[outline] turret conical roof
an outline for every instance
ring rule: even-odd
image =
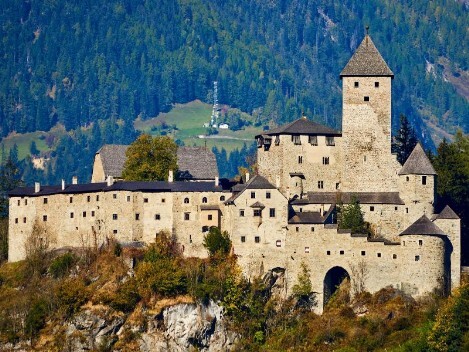
[[[447,205],[446,205],[444,209],[436,216],[436,219],[460,219],[458,215]]]
[[[349,76],[387,76],[394,77],[393,73],[388,66],[381,55],[368,34],[367,34],[364,39],[340,74],[340,77]]]
[[[400,235],[428,235],[441,236],[446,234],[442,230],[431,221],[430,221],[426,215],[422,215],[421,217],[401,233]]]
[[[436,175],[436,172],[422,147],[420,143],[417,144],[399,172],[399,175],[407,175],[411,174],[426,175]]]

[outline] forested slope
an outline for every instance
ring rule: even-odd
[[[230,0],[213,2],[196,0],[124,1],[73,1],[69,0],[27,1],[2,0],[0,15],[1,30],[0,55],[0,135],[5,136],[12,131],[23,132],[49,129],[60,122],[69,130],[100,120],[121,120],[129,124],[139,115],[144,118],[169,110],[172,104],[199,99],[207,101],[211,93],[212,81],[219,80],[219,101],[248,112],[260,111],[258,124],[272,120],[278,123],[294,120],[303,111],[309,116],[334,127],[340,127],[341,95],[339,73],[364,35],[364,25],[370,25],[372,38],[396,75],[394,82],[394,114],[406,113],[417,127],[423,118],[453,133],[457,125],[469,132],[468,97],[463,97],[468,68],[468,8],[464,3],[447,0],[428,1],[424,0],[403,1],[373,0],[365,2],[321,0],[311,1],[267,1]]]

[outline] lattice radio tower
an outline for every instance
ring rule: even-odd
[[[211,121],[210,123],[212,127],[215,124],[217,124],[219,115],[218,95],[218,82],[214,80],[213,102],[213,106],[212,111]]]

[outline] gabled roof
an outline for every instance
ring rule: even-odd
[[[215,179],[218,175],[218,169],[215,154],[209,149],[202,147],[179,147],[177,153],[179,174],[181,178],[185,179],[186,178],[191,179],[208,180]]]
[[[306,117],[302,117],[290,123],[271,130],[264,131],[262,135],[257,135],[256,138],[263,135],[274,135],[285,134],[289,135],[293,134],[312,135],[340,136],[341,136],[341,133],[333,129],[323,125],[319,124],[307,119]]]
[[[297,199],[291,202],[295,205],[306,204],[335,204],[341,202],[347,204],[351,203],[355,198],[362,204],[388,204],[403,205],[404,203],[400,197],[398,192],[307,192],[307,198]]]
[[[262,208],[262,209],[266,207],[260,202],[258,201],[254,203],[249,207],[254,208]]]
[[[435,219],[460,219],[458,215],[457,215],[447,204],[444,209],[437,215],[436,215]]]
[[[407,175],[411,174],[426,175],[436,175],[436,172],[427,156],[424,151],[420,143],[417,144],[399,172],[399,175]]]
[[[245,190],[250,189],[276,189],[276,187],[271,184],[267,179],[260,175],[256,175],[250,178],[248,182],[244,184],[238,184],[232,187],[231,191],[236,193],[226,201],[225,204],[231,203],[239,197]]]
[[[442,236],[446,234],[443,231],[431,221],[430,221],[426,215],[423,215],[399,235],[425,235]]]
[[[108,144],[99,149],[96,154],[99,154],[101,159],[104,171],[104,175],[106,176],[110,175],[119,179],[122,175],[122,173],[126,159],[126,152],[129,145],[122,145]]]
[[[341,72],[340,77],[349,76],[386,76],[393,77],[394,75],[386,63],[371,39],[367,34],[362,42]]]

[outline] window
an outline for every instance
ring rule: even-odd
[[[43,200],[43,204],[48,204],[48,198],[44,198]]]
[[[333,136],[328,136],[330,137],[326,137],[326,145],[329,146],[335,146],[335,140]]]
[[[131,197],[129,196],[127,196],[127,202],[130,202],[131,201]]]
[[[242,217],[246,216],[245,215],[245,210],[243,209],[242,208],[239,212],[239,216]]]
[[[95,215],[95,211],[91,211],[91,216],[94,217]]]
[[[46,222],[47,220],[47,215],[43,215],[43,221]]]
[[[393,259],[397,259],[397,255],[395,254],[393,254]]]
[[[301,142],[300,135],[292,135],[291,140],[292,138],[292,142],[296,145],[301,145]]]
[[[299,227],[296,227],[296,232],[299,232]]]
[[[192,243],[192,235],[189,235],[189,242]],[[208,231],[208,230],[209,229],[205,230]]]
[[[113,194],[113,199],[117,199],[117,194]]]
[[[354,82],[354,87],[357,88],[359,87],[359,82],[357,81]]]
[[[374,209],[375,211],[374,206],[370,206],[370,211],[374,211]]]
[[[406,176],[406,182],[409,182],[409,176]]]
[[[364,156],[363,159],[364,162],[366,162],[366,156]]]
[[[86,211],[83,211],[83,216],[85,219],[86,215]]]
[[[334,187],[338,190],[340,187],[340,183],[336,183],[336,187]]]
[[[377,254],[377,257],[381,258],[379,257],[381,257],[381,253],[379,251]]]
[[[161,202],[164,203],[165,203],[165,198],[162,198]]]
[[[340,250],[339,254],[342,255],[344,255],[344,250]]]
[[[113,231],[113,234],[117,234],[118,232],[117,228],[116,230],[115,228]]]
[[[18,224],[18,218],[15,218],[15,224]]]
[[[303,208],[300,208],[299,211],[302,212],[303,210]]]
[[[112,217],[113,220],[117,220],[118,218],[118,214],[113,214]]]
[[[426,185],[427,183],[427,176],[422,176],[422,185]]]
[[[313,227],[311,227],[311,232],[314,232],[315,230],[315,228]]]
[[[415,256],[415,261],[419,261],[420,260],[420,256],[418,255]]]
[[[328,165],[329,163],[329,157],[323,157],[322,160],[323,165]]]
[[[148,198],[145,198],[143,199],[144,203],[148,203],[149,202]]]
[[[213,215],[209,214],[208,216],[208,220],[212,220],[213,219]]]
[[[303,163],[303,157],[302,156],[298,156],[298,163],[301,164]]]
[[[161,215],[159,214],[155,214],[155,220],[161,220]]]
[[[408,208],[405,208],[406,213],[408,213]]]
[[[203,197],[202,199],[202,203],[207,203],[207,197]]]
[[[323,189],[324,185],[323,181],[318,181],[318,189]]]
[[[318,144],[317,136],[308,136],[308,140],[309,144],[313,146],[317,146]]]
[[[96,195],[96,201],[99,201],[99,195]]]
[[[306,246],[305,249],[305,253],[310,253],[310,247]]]
[[[395,209],[396,212],[398,209],[398,207],[396,205],[394,209]]]
[[[275,217],[275,208],[271,208],[270,207],[269,212],[270,217]]]
[[[420,240],[418,241],[420,248],[423,244],[423,240]]]
[[[260,243],[260,237],[259,236],[255,236],[255,243]]]
[[[367,102],[370,100],[369,96],[364,96],[364,101]]]
[[[246,240],[246,237],[245,236],[241,236],[241,241],[243,244]]]
[[[364,256],[366,255],[366,252],[365,251],[361,251],[361,255]]]
[[[70,197],[69,200],[70,203],[73,203],[73,197]]]
[[[187,220],[185,221],[190,220],[190,213],[184,213],[184,220]]]
[[[279,135],[276,135],[275,140],[275,144],[277,147],[280,143],[280,139]]]
[[[221,196],[220,199],[220,201],[225,201],[225,196]]]
[[[328,257],[331,253],[329,249],[327,252],[326,250],[326,255],[328,255]]]
[[[91,200],[91,196],[87,196],[87,202],[90,202]]]
[[[251,199],[254,199],[255,197],[255,192],[251,192]]]
[[[74,218],[74,214],[72,211],[70,214],[70,218]]]
[[[28,200],[26,198],[24,204],[27,205],[28,204]]]
[[[281,240],[277,240],[276,243],[276,247],[281,247]]]
[[[266,199],[270,199],[271,197],[271,192],[266,192]]]
[[[261,215],[261,210],[259,209],[254,209],[253,212],[253,216],[256,217],[260,217]]]
[[[18,198],[17,205],[20,206],[20,204],[21,200],[19,199]]]
[[[187,198],[184,198],[184,204],[189,204],[189,198],[185,197]]]
[[[375,84],[374,82],[375,88],[379,88],[379,82],[375,82]]]
[[[135,215],[135,220],[138,220],[136,221],[140,220],[139,215],[141,214],[137,213]]]

